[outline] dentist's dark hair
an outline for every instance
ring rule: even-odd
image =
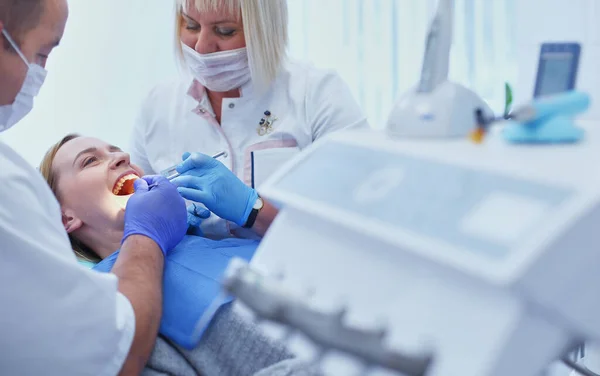
[[[73,139],[80,137],[78,134],[69,134],[63,138],[49,149],[45,155],[38,169],[50,187],[59,202],[60,198],[57,187],[57,183],[59,177],[52,167],[53,162],[57,153],[62,146]],[[84,244],[75,237],[69,234],[69,239],[73,250],[79,260],[94,262],[98,262],[102,260],[92,249]]]
[[[0,21],[6,30],[16,42],[19,46],[21,42],[21,37],[29,31],[35,28],[39,23],[45,9],[45,4],[47,0],[0,0]],[[0,37],[3,41],[4,48],[9,50],[10,46],[4,37]]]

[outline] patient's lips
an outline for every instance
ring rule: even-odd
[[[119,179],[115,184],[112,191],[113,195],[123,196],[130,195],[134,193],[134,184],[135,180],[139,179],[138,175],[132,173],[124,176]]]

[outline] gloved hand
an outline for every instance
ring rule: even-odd
[[[186,220],[187,216],[185,202],[179,194],[175,186],[162,176],[146,176],[134,182],[135,192],[126,205],[123,243],[130,235],[143,235],[149,237],[157,243],[165,255],[182,240],[188,227]]]
[[[199,207],[193,203],[187,207],[187,217],[188,229],[187,234],[189,235],[204,236],[200,228],[202,220],[210,217],[211,213],[209,210]]]
[[[181,175],[171,181],[179,187],[178,192],[186,199],[204,204],[209,210],[222,218],[243,226],[246,222],[258,197],[257,192],[243,183],[238,177],[219,161],[207,155],[199,153],[185,153],[181,159],[185,160],[176,168]]]

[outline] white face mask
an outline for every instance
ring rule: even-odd
[[[217,92],[224,92],[239,88],[251,80],[251,75],[248,62],[247,50],[244,48],[207,54],[200,54],[188,46],[182,43],[182,46],[184,58],[195,79],[208,89]]]
[[[48,72],[42,67],[33,63],[29,63],[14,41],[3,28],[2,33],[26,65],[28,68],[27,74],[20,91],[17,95],[13,103],[8,105],[0,106],[0,132],[10,128],[28,114],[32,110],[34,98],[39,92]]]

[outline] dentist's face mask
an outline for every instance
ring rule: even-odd
[[[0,106],[0,132],[10,128],[28,114],[32,110],[33,106],[34,97],[38,95],[39,91],[45,80],[47,72],[43,67],[33,63],[29,63],[17,45],[4,28],[1,32],[28,68],[27,74],[20,91],[17,95],[13,103],[9,105]]]
[[[251,76],[248,61],[247,50],[244,48],[207,54],[200,54],[188,46],[182,43],[182,46],[184,58],[195,79],[209,90],[216,92],[224,92],[239,88],[251,80]]]

